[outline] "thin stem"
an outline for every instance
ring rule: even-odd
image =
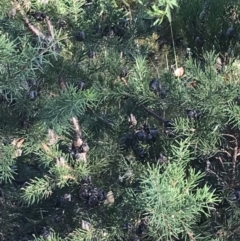
[[[173,47],[174,54],[175,60],[176,68],[178,68],[177,59],[176,53],[175,44],[174,40],[173,35],[172,23],[170,22],[171,35]]]
[[[167,70],[169,70],[168,58],[167,54],[165,55],[166,57]]]

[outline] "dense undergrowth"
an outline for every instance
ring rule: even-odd
[[[234,0],[176,0],[140,1],[30,0],[12,1],[2,0],[0,4],[0,72],[0,240],[37,240],[136,241],[178,241],[183,240],[236,241],[240,239],[239,218],[240,185],[239,166],[240,118],[239,83],[240,61],[238,56],[240,48],[239,3]]]

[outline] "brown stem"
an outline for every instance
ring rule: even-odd
[[[24,17],[23,21],[24,21],[26,27],[35,35],[40,38],[45,39],[46,37],[40,30],[30,23],[27,17]]]
[[[157,114],[150,109],[143,105],[141,106],[150,114],[157,119],[163,122],[167,121],[161,116]]]
[[[234,139],[234,141],[233,141],[235,144],[234,148],[229,148],[233,150],[232,161],[233,168],[232,171],[232,183],[235,179],[236,169],[236,165],[238,153],[238,142],[237,138],[233,135],[227,134],[223,134],[224,136],[228,136]]]
[[[31,24],[29,20],[26,16],[23,9],[22,8],[18,3],[20,13],[23,19],[25,26],[36,36],[44,40],[47,39],[47,36],[44,34],[36,27],[32,24]],[[49,31],[52,38],[52,40],[54,40],[53,27],[53,25],[52,25],[50,20],[48,16],[46,16],[46,21],[48,28]]]

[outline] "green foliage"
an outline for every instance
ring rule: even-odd
[[[36,202],[39,202],[41,199],[49,197],[51,195],[53,186],[52,183],[50,186],[49,178],[48,176],[44,176],[46,177],[39,179],[40,178],[36,178],[30,182],[28,186],[25,188],[24,189],[24,194],[23,199],[30,204],[32,204]]]
[[[54,98],[54,99],[55,100],[51,101],[51,105],[46,106],[43,110],[42,112],[43,114],[42,118],[48,122],[52,121],[50,122],[56,123],[60,121],[65,123],[73,116],[79,116],[83,115],[87,108],[88,109],[95,109],[97,102],[98,104],[101,100],[99,95],[94,89],[90,89],[84,92],[76,92],[76,88],[71,87],[66,91],[62,92],[59,97]],[[58,111],[57,116],[55,110],[57,109]]]
[[[205,185],[201,188],[197,187],[204,175],[187,166],[191,158],[191,154],[189,151],[189,139],[187,139],[172,147],[171,163],[165,167],[149,167],[146,171],[141,184],[142,193],[141,196],[141,202],[144,203],[144,208],[147,214],[150,215],[149,228],[149,235],[156,240],[170,240],[174,237],[178,237],[181,232],[182,237],[192,239],[194,235],[191,225],[199,220],[200,214],[209,215],[208,211],[203,211],[208,209],[208,204],[217,202],[213,192],[210,191],[210,188]]]
[[[0,183],[5,183],[10,182],[14,179],[14,175],[16,170],[15,161],[16,161],[13,156],[13,152],[15,151],[13,146],[5,145],[7,146],[2,145],[0,149],[1,150],[0,165]]]
[[[83,240],[90,241],[157,240],[162,241],[185,240],[239,241],[238,219],[239,215],[239,135],[239,47],[239,2],[230,0],[226,1],[169,0],[163,1],[109,1],[23,0],[11,2],[3,0],[0,4],[0,57],[0,205],[1,211],[0,240],[53,240],[58,241]],[[84,31],[85,37],[80,41],[76,37],[77,31]],[[226,34],[230,27],[234,28],[233,37]],[[149,85],[152,79],[156,79],[155,86],[152,90]],[[179,67],[183,67],[184,73],[178,75]],[[37,19],[37,13],[44,19]],[[78,83],[85,84],[83,89]]]
[[[172,22],[172,18],[171,11],[174,7],[178,7],[178,3],[177,0],[158,0],[157,3],[156,3],[152,5],[152,9],[149,11],[148,12],[151,17],[156,18],[157,18],[154,23],[154,25],[163,23],[162,22],[164,17],[167,16],[169,22]]]

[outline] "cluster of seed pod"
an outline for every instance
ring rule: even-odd
[[[53,234],[53,233],[49,228],[45,227],[44,227],[42,231],[40,236],[44,239],[46,240],[51,239],[51,238]]]
[[[230,193],[230,198],[233,202],[234,201],[240,202],[240,190],[233,190],[231,194]]]
[[[77,87],[77,92],[80,91],[82,91],[86,89],[86,85],[84,81],[80,80],[76,82],[78,83],[75,84],[76,89]]]
[[[46,14],[43,12],[38,11],[38,12],[31,13],[31,14],[35,19],[35,20],[39,22],[43,21],[46,17]]]
[[[77,31],[75,35],[75,39],[80,42],[84,41],[86,37],[85,32],[82,30],[78,31]]]
[[[89,58],[93,59],[96,58],[96,52],[94,50],[90,49],[87,54]]]
[[[126,233],[130,234],[131,238],[130,240],[139,241],[141,237],[145,236],[146,237],[147,235],[149,219],[148,217],[143,217],[142,214],[139,220],[138,220],[134,223],[127,222],[123,224],[123,231]]]
[[[40,88],[38,87],[35,79],[28,79],[27,82],[26,88],[28,91],[28,96],[30,100],[35,100],[39,94]]]
[[[170,137],[174,137],[175,135],[174,129],[174,125],[172,121],[170,120],[165,120],[164,125],[165,131],[164,129],[165,134],[169,136]]]
[[[127,86],[128,85],[126,79],[126,78],[128,74],[128,68],[125,66],[124,65],[121,69],[120,73],[119,74],[120,79],[121,79],[125,86]]]
[[[106,37],[112,38],[118,36],[116,37],[122,38],[124,35],[129,24],[129,21],[125,18],[123,19],[121,19],[118,24],[113,24],[109,26],[109,25],[105,27],[102,34],[104,36],[108,36]]]
[[[202,114],[200,110],[187,109],[186,112],[188,118],[190,119],[199,120],[199,118],[200,118]]]
[[[91,179],[92,178],[87,178],[82,180],[82,184],[79,191],[79,197],[82,201],[90,206],[96,206],[104,202],[105,199],[106,201],[106,193],[98,188],[92,184]]]
[[[145,159],[148,155],[146,150],[143,148],[141,144],[151,144],[155,142],[159,134],[157,129],[153,128],[151,129],[148,125],[144,124],[142,128],[133,132],[133,133],[128,134],[123,137],[120,142],[123,149],[129,149],[129,148],[134,152],[137,157],[141,159]]]
[[[158,80],[154,78],[154,79],[151,80],[149,84],[149,90],[162,98],[165,98],[167,94],[168,90],[162,86]]]
[[[56,199],[55,207],[61,207],[65,205],[65,204],[70,202],[72,201],[72,197],[71,194],[67,193],[62,196],[58,196]]]

